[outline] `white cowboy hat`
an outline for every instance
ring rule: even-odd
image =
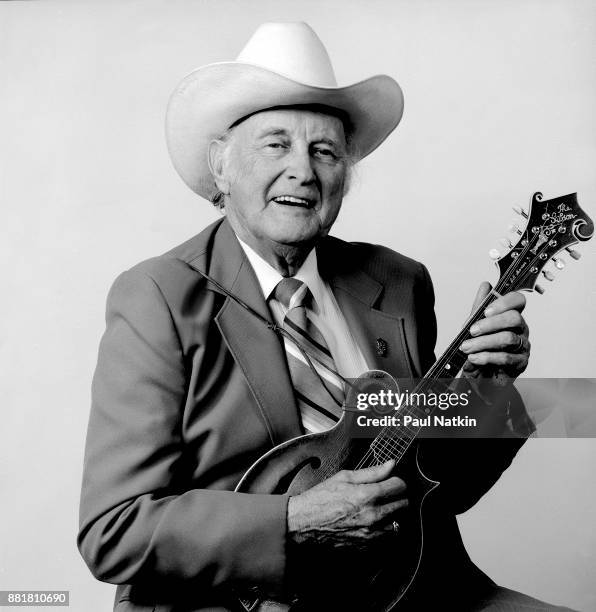
[[[166,139],[173,165],[184,181],[193,191],[211,201],[217,190],[208,166],[208,144],[241,118],[272,107],[317,104],[338,109],[348,116],[352,130],[352,140],[358,161],[378,147],[399,123],[403,112],[403,94],[397,82],[387,75],[378,75],[346,87],[338,87],[330,59],[324,46],[314,31],[305,23],[265,23],[258,28],[235,61],[215,63],[200,67],[185,77],[173,92],[168,105],[166,117]]]

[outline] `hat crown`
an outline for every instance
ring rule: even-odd
[[[296,81],[319,87],[337,87],[336,77],[328,54],[322,42],[309,25],[303,22],[269,22],[263,24],[258,28],[237,57],[237,61],[260,66],[288,77]]]

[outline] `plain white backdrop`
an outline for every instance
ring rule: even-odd
[[[185,74],[203,63],[233,59],[257,26],[265,20],[303,20],[312,25],[327,46],[342,85],[380,72],[398,79],[405,93],[405,117],[395,133],[357,168],[356,177],[333,233],[341,238],[381,243],[425,262],[435,281],[440,350],[446,346],[467,315],[479,282],[497,278],[487,254],[514,218],[511,205],[524,205],[538,189],[548,198],[577,191],[584,209],[596,216],[596,3],[589,0],[310,1],[142,0],[60,2],[48,1],[0,2],[0,271],[1,275],[0,354],[2,424],[0,428],[0,589],[70,589],[72,611],[101,612],[112,608],[113,587],[94,581],[79,557],[75,543],[83,448],[90,401],[90,388],[108,288],[119,272],[188,238],[217,217],[215,210],[188,190],[171,167],[163,136],[164,111],[170,92]],[[596,494],[596,440],[530,440],[501,480],[477,506],[459,518],[467,548],[478,565],[500,583],[544,599],[586,611],[596,609]],[[530,377],[596,377],[595,246],[591,242],[581,247],[582,261],[569,264],[543,296],[529,295],[527,313],[533,347]]]

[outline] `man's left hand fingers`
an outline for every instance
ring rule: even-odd
[[[472,314],[480,306],[483,301],[489,294],[492,288],[489,282],[484,281],[480,285],[476,295],[474,301],[472,309]]]
[[[521,314],[516,310],[510,310],[478,321],[470,327],[470,332],[473,337],[477,337],[482,335],[505,330],[513,330],[522,333],[526,331],[527,327]]]
[[[522,353],[529,352],[530,344],[528,339],[524,334],[520,334],[510,331],[497,331],[497,333],[484,335],[467,340],[461,345],[461,349],[464,353],[469,354],[479,353],[483,351],[499,351],[513,353]]]
[[[526,368],[528,361],[528,356],[525,352],[520,354],[514,353],[485,351],[483,352],[475,353],[468,356],[468,359],[473,365],[478,366],[492,365],[510,368],[513,368],[521,373]]]
[[[526,304],[526,298],[521,292],[511,292],[497,299],[489,306],[487,308],[484,313],[487,318],[510,310],[515,310],[521,313],[524,309]]]

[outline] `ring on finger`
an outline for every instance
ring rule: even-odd
[[[524,339],[522,335],[518,335],[518,343],[514,349],[511,351],[514,353],[519,353],[523,351],[524,349]]]

